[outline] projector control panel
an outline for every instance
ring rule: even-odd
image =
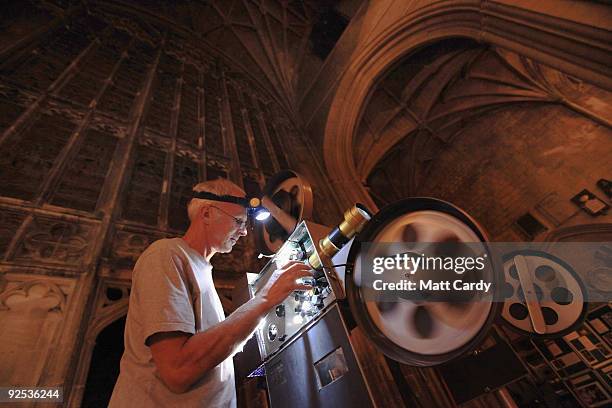
[[[323,269],[314,270],[313,277],[303,278],[306,283],[312,285],[311,289],[303,291],[295,291],[287,298],[268,313],[258,327],[256,334],[262,359],[266,359],[289,343],[294,338],[330,305],[336,298]],[[282,267],[291,261],[301,261],[308,264],[308,260],[313,253],[317,253],[317,242],[327,233],[329,229],[320,225],[303,221],[297,227],[284,244],[270,260],[250,285],[252,295],[256,294],[267,282],[273,272]]]

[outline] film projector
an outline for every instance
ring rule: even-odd
[[[494,282],[492,294],[470,293],[466,299],[443,301],[419,301],[403,296],[400,291],[395,299],[366,297],[362,280],[361,261],[363,245],[367,243],[403,242],[410,243],[462,242],[481,244],[483,253],[488,251],[486,234],[476,221],[454,205],[432,198],[408,198],[388,205],[374,215],[359,203],[347,210],[339,224],[331,228],[309,221],[312,211],[312,190],[306,179],[291,171],[284,171],[272,177],[265,187],[263,203],[275,219],[255,227],[256,241],[261,252],[270,258],[259,274],[248,274],[247,296],[254,296],[276,269],[293,260],[305,262],[315,270],[309,291],[297,291],[268,313],[258,327],[255,335],[235,358],[238,376],[266,376],[270,406],[275,407],[320,407],[387,406],[381,402],[379,387],[368,374],[368,356],[352,344],[350,333],[357,325],[374,346],[390,359],[408,365],[422,367],[453,364],[465,358],[483,341],[497,318],[519,330],[536,335],[552,336],[576,326],[584,315],[582,287],[571,268],[558,260],[531,253],[510,254],[503,265],[481,271],[483,276],[465,274],[464,279]],[[489,384],[481,388],[487,389],[504,384]],[[540,295],[531,296],[540,287]]]

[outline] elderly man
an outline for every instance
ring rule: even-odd
[[[239,238],[246,235],[247,212],[241,201],[246,193],[228,180],[219,179],[198,184],[193,189],[207,199],[193,198],[188,205],[190,225],[183,238],[164,239],[157,241],[144,251],[135,265],[125,332],[125,351],[121,361],[121,371],[110,402],[110,407],[235,407],[236,400],[232,357],[252,334],[261,318],[272,308],[283,301],[292,291],[310,288],[295,282],[300,278],[310,275],[309,267],[300,263],[291,263],[276,272],[264,288],[252,299],[225,318],[219,297],[213,284],[210,260],[215,253],[229,253]]]

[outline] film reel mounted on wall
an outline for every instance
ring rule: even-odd
[[[512,253],[505,257],[503,266],[505,279],[502,293],[505,298],[501,318],[515,330],[523,334],[542,337],[558,337],[573,331],[582,321],[587,311],[586,296],[586,290],[580,278],[570,265],[555,256],[539,251],[526,250]]]
[[[255,230],[255,236],[258,249],[262,254],[271,255],[278,250],[301,220],[311,218],[313,206],[313,195],[310,183],[296,172],[289,170],[283,170],[271,177],[263,188],[263,205],[271,211],[272,217],[264,223],[257,223]]]
[[[461,301],[418,301],[402,297],[401,291],[393,301],[376,299],[372,300],[366,299],[365,290],[362,286],[361,255],[362,243],[394,242],[427,243],[447,242],[464,243],[479,243],[487,240],[482,228],[464,212],[451,204],[433,198],[409,198],[389,205],[380,210],[364,228],[352,244],[346,263],[354,266],[352,272],[346,276],[346,293],[353,316],[364,332],[384,354],[402,363],[419,366],[431,366],[449,361],[473,349],[484,338],[498,311],[498,304],[487,299],[482,299],[481,293],[470,293]],[[499,286],[493,268],[480,272],[462,277],[469,280],[484,279],[493,283],[494,291]],[[488,250],[482,245],[483,251]]]

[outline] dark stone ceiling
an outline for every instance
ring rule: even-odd
[[[47,7],[59,13],[81,3],[93,13],[97,10],[134,13],[145,20],[152,19],[163,22],[174,29],[192,34],[206,46],[215,49],[251,75],[272,92],[287,109],[295,114],[304,85],[299,82],[305,82],[321,68],[324,58],[331,50],[361,1],[316,0],[306,1],[262,0],[180,0],[171,2],[159,0],[120,1],[112,0],[89,0],[81,2],[61,1],[44,2]]]

